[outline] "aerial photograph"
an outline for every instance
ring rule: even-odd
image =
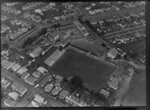
[[[146,24],[145,9],[146,1],[116,1],[112,2],[106,1],[94,2],[89,2],[2,2],[1,5],[1,107],[7,108],[10,107],[107,107],[146,106]]]

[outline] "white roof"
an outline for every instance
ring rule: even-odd
[[[37,70],[38,71],[42,73],[49,71],[45,68],[43,67],[38,67]]]
[[[39,107],[40,106],[37,102],[33,101],[31,101],[31,104],[35,107]]]
[[[18,64],[16,64],[14,65],[10,68],[14,71],[18,70],[21,66]]]
[[[17,100],[19,96],[20,95],[16,92],[11,92],[7,94],[14,100]]]
[[[107,98],[109,96],[110,92],[104,89],[103,89],[99,92],[102,94],[106,96]]]
[[[39,104],[43,104],[44,102],[44,98],[38,94],[36,94],[34,100],[35,101],[39,103]]]
[[[18,74],[22,74],[28,71],[29,70],[25,67],[20,68],[17,72]]]

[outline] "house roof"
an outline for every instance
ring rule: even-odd
[[[29,75],[29,76],[25,78],[25,81],[30,84],[33,85],[34,85],[34,83],[38,80],[36,78],[31,75]]]
[[[21,75],[22,74],[28,71],[29,70],[25,67],[20,68],[17,72],[17,73]]]
[[[31,74],[35,77],[38,78],[41,76],[41,73],[37,71],[35,71]]]
[[[60,91],[59,98],[63,99],[70,93],[68,91],[64,90],[61,92]]]
[[[19,94],[16,92],[11,92],[7,94],[14,100],[17,100],[19,98]]]
[[[44,89],[46,92],[50,92],[52,90],[53,86],[52,84],[47,84]]]

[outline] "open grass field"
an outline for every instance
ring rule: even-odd
[[[77,75],[81,77],[85,83],[86,86],[91,89],[96,89],[96,90],[105,86],[106,86],[108,78],[115,68],[116,67],[112,65],[102,61],[99,61],[87,56],[84,54],[80,53],[77,51],[73,49],[69,49],[55,64],[51,67],[54,71],[67,78],[72,76],[76,76]]]

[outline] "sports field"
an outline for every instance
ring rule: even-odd
[[[115,68],[116,67],[108,63],[101,61],[99,61],[88,56],[73,49],[69,49],[52,67],[53,70],[63,76],[67,78],[73,76],[77,75],[81,77],[85,83],[85,84],[88,88],[97,89],[101,88],[105,86],[106,86],[108,78]]]

